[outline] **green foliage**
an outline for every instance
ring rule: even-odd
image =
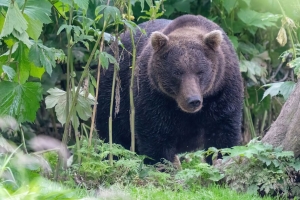
[[[40,105],[42,90],[40,82],[32,82],[32,76],[41,79],[46,69],[51,76],[52,68],[56,66],[56,61],[62,61],[64,53],[53,48],[49,48],[40,43],[34,42],[30,39],[37,41],[42,33],[43,25],[51,22],[50,18],[52,5],[46,0],[37,1],[32,0],[26,1],[6,1],[1,3],[1,11],[4,16],[0,20],[1,30],[0,39],[4,41],[7,46],[2,47],[0,59],[0,71],[1,75],[0,80],[0,89],[2,92],[0,107],[0,115],[10,115],[16,118],[19,123],[26,122],[33,122],[36,117],[36,112]]]
[[[232,188],[238,191],[246,191],[249,193],[254,194],[259,193],[265,195],[280,195],[284,197],[299,195],[296,191],[300,184],[294,182],[291,177],[293,173],[299,171],[300,161],[295,158],[293,152],[288,151],[284,151],[280,148],[274,148],[270,145],[264,144],[256,139],[254,139],[245,146],[237,146],[232,148],[222,149],[223,159],[222,164],[216,167],[221,169],[225,176],[226,183]]]
[[[52,88],[47,91],[50,95],[46,97],[45,101],[46,105],[46,108],[51,108],[55,107],[55,111],[57,116],[58,121],[62,124],[65,124],[67,117],[66,105],[67,101],[67,93],[64,91],[60,89],[56,88]],[[76,113],[72,116],[71,120],[73,124],[74,129],[77,130],[79,126],[79,121],[78,117],[79,117],[83,120],[88,120],[92,113],[92,110],[91,105],[95,105],[95,99],[91,94],[87,94],[87,97],[85,97],[85,90],[84,92],[82,88],[78,97],[78,103],[76,106]],[[69,101],[72,102],[72,96],[69,96]]]
[[[278,15],[275,15],[271,13],[260,13],[253,10],[247,9],[241,9],[237,14],[240,20],[244,22],[248,27],[254,27],[261,28],[265,29],[267,27],[274,26],[276,21],[282,16]],[[252,34],[255,34],[256,31],[257,30],[253,29],[249,29]],[[255,32],[251,32],[254,31],[255,31]]]
[[[27,200],[42,199],[71,199],[78,198],[74,191],[70,190],[66,188],[62,185],[57,183],[52,182],[40,176],[38,172],[41,170],[46,170],[46,166],[42,164],[44,158],[33,155],[28,154],[24,154],[20,151],[20,147],[16,148],[8,142],[0,135],[0,147],[3,151],[0,155],[0,195],[2,199],[23,199]]]
[[[42,73],[35,77],[41,78],[43,74],[44,71],[46,70],[48,74],[51,75],[52,73],[52,69],[56,66],[56,62],[64,62],[65,60],[65,55],[62,50],[60,50],[53,48],[49,48],[43,45],[42,43],[38,42],[34,42],[30,49],[29,53],[28,54],[28,58],[33,62],[35,66],[40,67],[44,67],[44,70],[38,70],[42,72]],[[35,75],[30,74],[33,76]]]
[[[0,91],[2,95],[0,97],[0,116],[10,115],[16,118],[18,122],[33,122],[36,116],[36,112],[39,107],[39,102],[41,99],[42,90],[41,88],[41,84],[39,83],[28,82],[23,84],[13,82],[3,81],[0,84]]]
[[[296,83],[291,81],[287,81],[285,82],[281,82],[273,83],[265,85],[263,86],[265,87],[269,87],[264,93],[262,100],[268,95],[270,95],[272,97],[277,95],[280,94],[283,96],[286,101],[288,97],[289,97],[291,93],[294,89],[296,84],[294,84]]]
[[[297,185],[288,178],[299,169],[299,163],[291,154],[254,141],[246,146],[222,150],[225,169],[212,167],[202,162],[204,154],[216,153],[217,149],[210,149],[210,152],[197,152],[181,156],[185,160],[182,164],[183,171],[177,172],[169,162],[158,163],[155,167],[142,165],[142,158],[116,145],[111,149],[108,144],[93,139],[91,145],[79,132],[79,119],[88,120],[92,115],[91,106],[96,102],[87,90],[97,90],[97,81],[93,76],[94,72],[89,67],[100,60],[101,66],[106,69],[112,64],[117,67],[119,59],[100,49],[95,51],[103,37],[104,41],[110,42],[124,26],[135,34],[138,27],[133,15],[138,19],[148,20],[163,16],[173,18],[186,13],[200,14],[213,20],[225,30],[233,44],[240,60],[240,69],[244,77],[246,102],[245,111],[249,111],[249,116],[253,121],[252,126],[263,134],[280,109],[279,104],[281,95],[285,101],[294,88],[293,75],[286,74],[292,69],[299,78],[300,70],[298,0],[292,0],[287,3],[282,0],[271,1],[239,0],[169,0],[165,1],[131,0],[136,12],[127,11],[130,7],[126,1],[110,1],[109,5],[104,1],[72,0],[48,0],[7,1],[1,0],[0,5],[0,43],[0,115],[10,115],[16,118],[19,123],[34,122],[42,97],[42,88],[48,84],[55,88],[48,90],[49,94],[45,99],[47,108],[55,108],[57,120],[62,124],[72,121],[77,141],[74,151],[75,161],[60,179],[66,179],[70,183],[87,188],[118,183],[122,185],[133,185],[132,193],[136,198],[153,199],[233,199],[255,199],[256,197],[229,195],[227,190],[224,195],[218,193],[220,188],[208,192],[200,186],[224,180],[233,188],[240,191],[259,192],[265,194],[297,194]],[[30,161],[20,168],[20,164],[15,164],[13,160],[21,159],[14,154],[0,154],[0,163],[3,173],[9,176],[1,176],[0,196],[4,198],[43,199],[71,199],[82,197],[74,194],[75,190],[69,190],[56,183],[49,182],[37,173],[45,170],[41,163],[48,163],[56,174],[58,154],[51,152],[44,154],[47,161],[38,162],[33,154],[23,156]],[[59,79],[60,86],[55,85],[55,81],[49,82],[44,78],[55,79],[55,77],[66,77],[67,80]],[[106,159],[110,151],[116,158],[111,167]],[[67,69],[68,73],[62,76],[61,72],[54,74],[59,68]],[[251,121],[245,118],[245,133],[249,129]],[[180,187],[189,190],[183,190],[176,196]],[[156,169],[166,170],[164,174]],[[141,197],[139,192],[147,194]],[[276,96],[275,102],[270,97]],[[42,121],[46,126],[50,123]],[[73,106],[75,112],[70,112]],[[0,149],[3,143],[0,139]],[[10,129],[9,125],[4,129]],[[65,132],[69,134],[69,129]]]
[[[158,188],[173,189],[180,187],[180,184],[175,182],[174,175],[176,171],[172,163],[165,161],[161,163],[158,163],[154,166],[150,166],[143,164],[144,157],[125,149],[121,146],[117,144],[113,144],[111,149],[109,144],[97,139],[93,139],[91,145],[89,145],[89,141],[83,137],[80,143],[80,149],[76,146],[74,146],[74,163],[66,171],[65,173],[68,179],[75,177],[76,183],[88,188],[96,188],[100,185],[107,187],[117,184],[125,186],[130,185],[138,187],[139,186],[154,185]],[[107,155],[111,152],[114,157],[113,164],[111,165]],[[74,180],[68,180],[67,182],[70,186],[74,186]],[[163,173],[159,170],[165,171]]]
[[[182,166],[182,170],[177,173],[175,177],[178,180],[184,180],[188,186],[192,188],[195,185],[206,185],[211,184],[215,182],[217,182],[223,178],[224,176],[219,170],[210,165],[206,163],[204,163],[204,159],[208,152],[202,151],[198,151],[193,153],[188,153],[181,156],[181,161],[183,158]],[[212,150],[207,150],[210,151]]]

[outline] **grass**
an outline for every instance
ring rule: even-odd
[[[149,185],[145,187],[126,186],[125,188],[122,186],[115,185],[108,189],[100,189],[97,193],[97,199],[110,200],[271,200],[274,198],[267,197],[261,198],[261,197],[245,194],[238,193],[228,188],[225,188],[217,185],[213,185],[209,187],[202,187],[204,188],[197,187],[197,189],[190,190],[184,189],[175,191],[168,189],[164,189]]]
[[[262,200],[260,199],[269,200],[273,199],[268,197],[264,198],[261,198],[257,196],[250,195],[244,194],[240,194],[230,189],[215,185],[206,188],[199,188],[193,191],[186,190],[176,191],[160,189],[155,187],[149,187],[145,188],[135,187],[131,188],[130,193],[133,199],[146,200],[236,200]]]

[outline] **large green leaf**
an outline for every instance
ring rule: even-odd
[[[31,65],[33,65],[33,64],[28,58],[28,54],[29,50],[23,43],[19,43],[18,47],[15,53],[12,55],[17,62],[18,63],[13,63],[12,66],[14,66],[16,73],[17,71],[17,76],[13,77],[15,82],[24,83],[28,80],[30,72]],[[14,64],[16,65],[13,65]]]
[[[29,37],[26,31],[28,27],[27,22],[23,16],[16,2],[13,4],[11,3],[8,8],[3,26],[0,36],[0,38],[7,36],[10,34],[12,34],[18,39],[22,41],[28,46],[30,46]]]
[[[52,4],[48,2],[50,1],[44,0],[27,0],[24,10],[24,13],[31,19],[39,21],[43,23],[47,24],[51,22],[51,20],[49,16],[51,15],[51,12]]]
[[[29,36],[30,37],[35,40],[39,40],[38,39],[42,31],[43,25],[43,23],[41,21],[29,18],[27,15],[24,15],[24,16],[28,23],[28,27],[27,32]]]
[[[4,37],[12,33],[14,30],[20,33],[21,33],[25,32],[27,28],[28,28],[27,23],[18,7],[16,3],[12,4],[10,4],[7,11],[5,20],[4,24],[0,37]]]
[[[277,95],[280,94],[284,97],[285,101],[289,97],[292,91],[294,90],[295,86],[295,82],[289,81],[285,81],[287,82],[280,82],[268,84],[267,84],[262,87],[269,87],[264,93],[262,100],[267,96],[270,95],[272,97]]]
[[[265,29],[265,28],[270,26],[274,26],[276,22],[281,16],[279,15],[275,15],[271,13],[260,13],[253,10],[251,10],[247,8],[248,9],[241,9],[237,14],[240,19],[248,26],[252,26]]]
[[[42,98],[42,88],[40,83],[33,82],[29,82],[21,84],[14,82],[2,81],[0,84],[0,116],[8,115],[12,116],[17,119],[17,121],[21,123],[24,122],[33,122],[36,117],[36,110],[40,107],[40,103],[39,103]]]
[[[66,121],[67,116],[66,113],[66,105],[67,93],[64,91],[60,89],[56,88],[52,88],[47,91],[50,95],[46,97],[45,101],[46,105],[46,108],[50,108],[55,107],[55,111],[57,116],[58,121],[63,125]],[[78,129],[79,124],[79,120],[77,116],[78,115],[82,120],[86,120],[91,117],[92,113],[92,109],[90,106],[95,104],[95,98],[91,95],[89,94],[87,98],[85,96],[83,91],[81,90],[80,94],[78,97],[78,101],[76,105],[76,113],[78,113],[71,116],[71,120],[73,124],[74,129]],[[72,103],[72,95],[70,95],[69,101],[70,101],[69,105],[73,104]]]

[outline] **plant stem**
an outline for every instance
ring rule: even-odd
[[[118,70],[116,66],[114,65],[113,82],[112,81],[111,96],[110,107],[109,124],[109,147],[110,151],[109,158],[109,162],[111,166],[113,165],[113,161],[112,152],[111,153],[112,149],[112,116],[113,106],[115,90],[115,85],[117,72]]]
[[[25,153],[28,154],[28,153],[25,142],[24,132],[21,125],[19,125],[22,139],[22,141],[24,148]]]
[[[98,44],[99,46],[100,41],[104,34],[106,27],[105,23],[102,31],[99,35],[95,44],[88,60],[84,68],[84,70],[78,84],[78,86],[82,85],[84,79],[87,75],[88,70],[91,62],[93,58],[96,51]],[[73,114],[75,110],[75,106],[77,102],[78,94],[79,96],[80,87],[77,87],[75,95],[73,100],[72,103],[69,114],[67,116],[66,122],[64,130],[63,141],[62,139],[63,144],[66,144],[66,137],[67,131],[69,128],[70,124],[70,120],[73,115]]]
[[[73,62],[72,57],[71,34],[70,30],[68,33],[67,31],[67,38],[68,42],[67,47],[67,58],[68,56],[67,65],[67,76],[66,93],[67,93],[66,100],[66,115],[67,117],[70,110],[69,107],[70,109],[70,71],[71,63]],[[70,25],[72,24],[73,12],[73,6],[70,6],[70,13],[68,25]],[[63,136],[67,139],[64,140],[67,140],[69,134],[67,134]],[[66,145],[66,142],[65,143]]]
[[[23,14],[26,6],[27,0],[25,0],[22,10],[22,12]]]
[[[68,58],[67,63],[67,74],[66,93],[66,116],[68,116],[70,109],[70,66],[72,66],[71,63],[73,62],[72,57],[71,35],[71,32],[67,32],[67,55]],[[62,159],[59,156],[58,160],[54,176],[54,179],[57,180],[60,169],[63,163]],[[65,126],[65,129],[63,135],[62,143],[61,148],[64,144],[68,144],[67,143],[69,132],[69,127],[68,125],[67,130]],[[73,12],[73,4],[70,8],[69,12],[70,14],[69,18],[68,25],[71,25],[72,24]]]
[[[132,62],[131,71],[130,90],[130,122],[131,140],[131,151],[135,152],[135,113],[134,98],[133,91],[134,77],[136,61],[136,48],[134,40],[133,32],[130,28],[130,36],[132,44]],[[128,11],[127,15],[129,21],[130,20],[131,12],[131,0],[128,0]]]
[[[113,83],[112,81],[111,96],[110,107],[109,124],[109,145],[110,149],[109,160],[111,167],[113,164],[112,147],[112,142],[113,144],[112,137],[112,123],[113,109],[114,99],[116,87],[116,82],[117,76],[119,69],[117,65],[118,64],[114,64]],[[116,27],[116,35],[115,40],[112,45],[114,47],[112,47],[114,54],[115,59],[118,60],[119,60],[119,55],[118,38],[118,30],[119,26],[117,24]],[[117,105],[117,102],[116,103]]]
[[[97,108],[97,103],[96,103],[93,108],[93,113],[91,121],[91,126],[89,136],[89,146],[90,146],[92,142],[92,138],[95,125],[95,120]],[[98,61],[97,71],[98,69],[97,74],[97,82],[96,89],[95,102],[98,102],[98,97],[100,81],[101,65],[100,58]],[[100,47],[99,49],[99,53],[101,53],[103,49],[104,40],[104,36],[101,41]]]

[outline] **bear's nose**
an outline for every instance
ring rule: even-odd
[[[194,97],[190,97],[188,100],[188,104],[191,108],[195,108],[200,106],[201,102],[200,98],[196,96],[192,96]]]

